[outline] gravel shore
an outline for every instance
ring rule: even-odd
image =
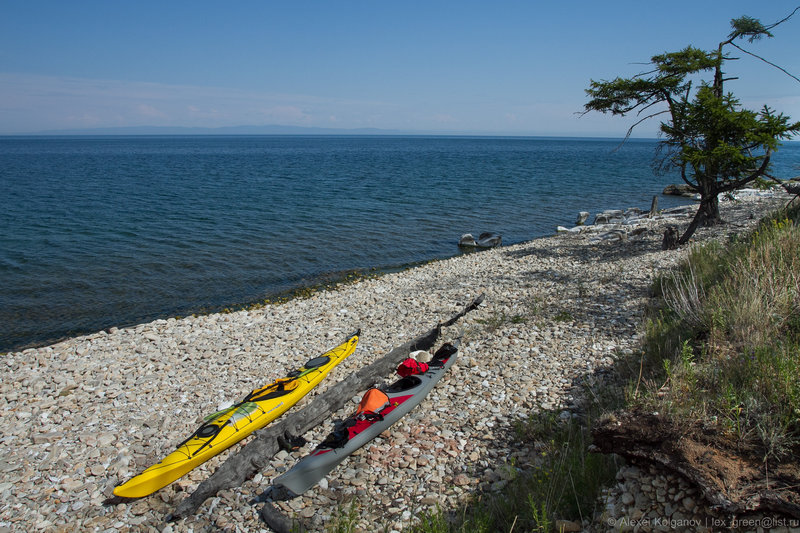
[[[662,233],[666,224],[687,225],[688,214],[677,212],[670,216],[632,219],[435,262],[256,310],[163,320],[71,339],[46,347],[4,354],[0,407],[0,531],[269,531],[252,500],[332,429],[329,421],[305,436],[310,444],[294,454],[280,452],[266,469],[238,489],[223,492],[206,502],[195,516],[170,524],[163,518],[232,452],[225,452],[154,495],[132,503],[106,507],[101,504],[115,486],[159,460],[198,426],[204,415],[219,409],[341,342],[352,330],[363,329],[359,348],[318,387],[318,392],[457,312],[478,294],[486,293],[485,303],[443,334],[443,342],[464,333],[458,362],[419,407],[300,498],[280,504],[321,530],[345,499],[359,499],[359,525],[370,532],[400,530],[425,508],[450,507],[481,488],[502,487],[512,462],[524,468],[534,452],[513,440],[513,422],[539,410],[553,410],[566,416],[577,407],[571,392],[576,381],[614,363],[616,357],[635,350],[642,334],[641,319],[652,278],[684,257],[687,250],[661,251]],[[723,228],[698,230],[695,240],[744,231],[766,212],[787,202],[788,196],[778,192],[742,194],[739,202],[722,201]],[[352,410],[363,391],[354,391],[354,400],[337,415],[343,418]],[[608,509],[624,512],[613,500]],[[314,391],[298,405],[309,403]]]

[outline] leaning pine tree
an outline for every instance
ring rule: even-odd
[[[724,93],[723,83],[736,78],[724,78],[723,66],[732,58],[726,52],[732,47],[768,63],[800,82],[798,78],[766,60],[743,49],[736,42],[745,38],[751,43],[765,36],[772,37],[770,30],[792,17],[800,8],[799,6],[788,17],[766,27],[759,20],[745,16],[731,21],[732,31],[716,50],[705,51],[690,46],[680,51],[651,57],[652,69],[629,78],[619,78],[609,81],[592,81],[586,91],[591,99],[585,106],[585,112],[596,111],[623,116],[634,113],[640,118],[628,131],[629,137],[635,127],[648,119],[664,114],[670,117],[660,125],[661,134],[659,166],[663,169],[678,168],[685,183],[700,195],[700,205],[696,215],[677,243],[686,244],[699,225],[711,226],[720,222],[718,196],[769,175],[770,159],[782,141],[800,131],[800,122],[791,123],[790,118],[765,106],[758,112],[742,109],[738,100],[730,93]],[[692,76],[713,72],[712,82],[701,80],[697,88],[693,88]]]

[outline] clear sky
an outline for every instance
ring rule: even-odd
[[[747,14],[770,24],[791,13],[800,0],[740,1],[536,1],[532,0],[456,1],[254,1],[84,1],[0,0],[0,135],[46,130],[150,125],[204,127],[271,124],[344,128],[373,128],[438,132],[533,135],[622,136],[633,121],[596,114],[580,117],[590,79],[607,79],[639,73],[652,55],[692,45],[711,50],[730,33],[729,19]],[[800,82],[753,58],[742,56],[742,60],[729,63],[728,74],[741,78],[726,85],[748,107],[757,109],[766,103],[800,121]],[[800,77],[800,12],[775,30],[776,37],[746,47]],[[655,121],[637,130],[635,137],[655,136]]]

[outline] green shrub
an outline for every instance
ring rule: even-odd
[[[648,321],[645,346],[648,371],[644,372],[645,394],[636,401],[681,420],[701,420],[707,425],[714,425],[765,460],[789,457],[800,438],[800,318],[800,227],[796,222],[798,211],[793,210],[763,221],[749,237],[735,239],[725,246],[716,243],[693,247],[684,265],[676,272],[663,277],[654,286],[655,293],[661,296],[663,303]]]

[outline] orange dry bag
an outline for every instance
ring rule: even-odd
[[[389,404],[389,398],[384,392],[376,388],[370,388],[364,395],[356,412],[358,414],[378,414],[385,406]]]

